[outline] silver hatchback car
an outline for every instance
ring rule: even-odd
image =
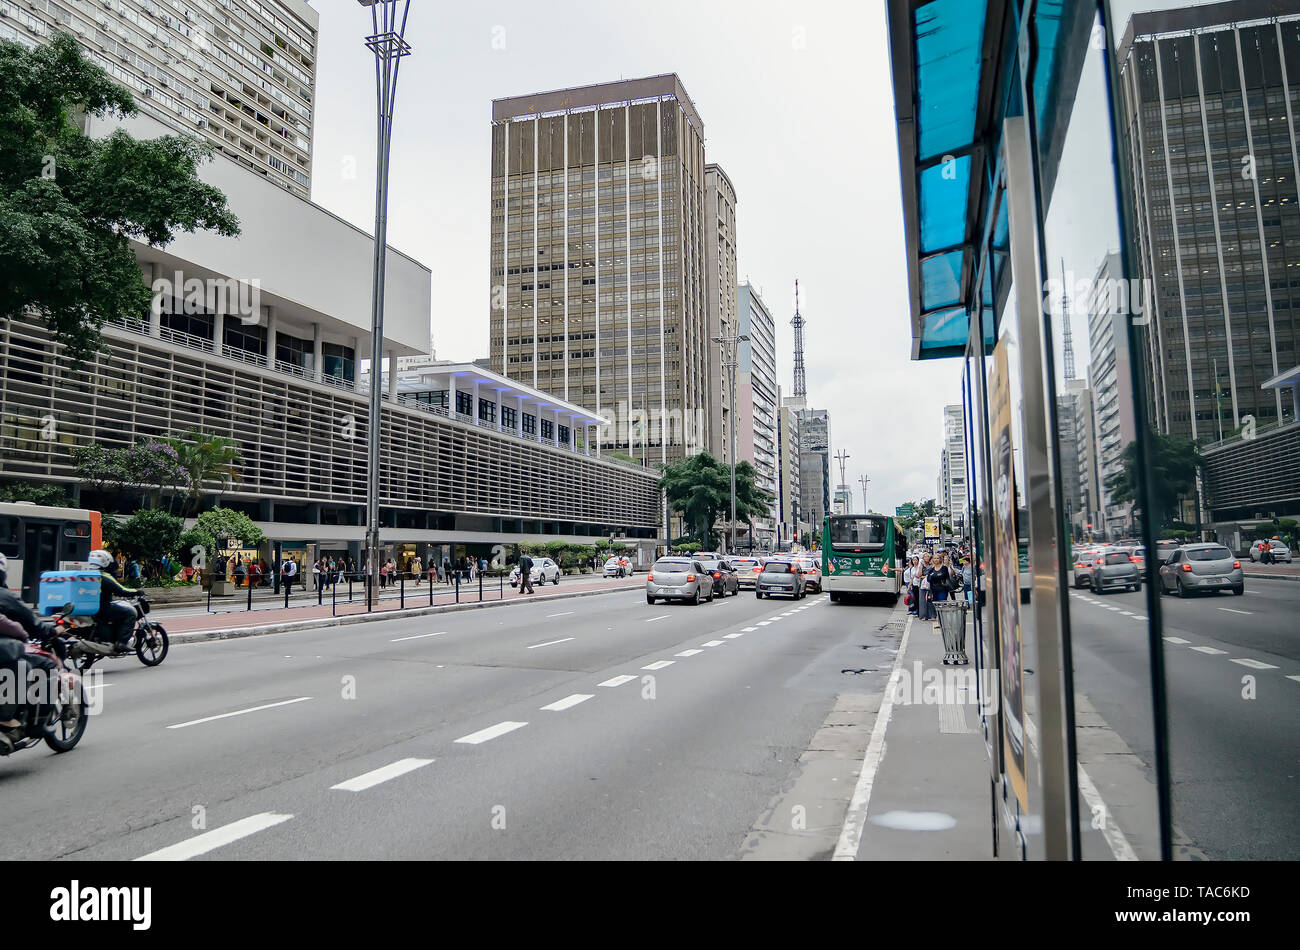
[[[1162,592],[1175,593],[1184,598],[1196,592],[1209,592],[1221,590],[1231,590],[1234,595],[1244,595],[1244,576],[1240,562],[1226,546],[1212,543],[1189,544],[1180,548],[1160,567],[1159,574]]]
[[[692,558],[682,557],[662,557],[655,562],[649,573],[646,584],[647,603],[652,605],[658,600],[681,600],[697,605],[703,600],[712,601],[714,597],[713,579],[700,562]]]
[[[1102,594],[1107,590],[1116,588],[1137,590],[1141,589],[1141,574],[1134,558],[1127,550],[1110,549],[1103,553],[1093,565],[1089,585],[1094,593]]]

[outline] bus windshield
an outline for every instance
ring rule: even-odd
[[[849,547],[884,546],[886,539],[886,525],[883,518],[840,516],[830,518],[830,544],[835,547]]]

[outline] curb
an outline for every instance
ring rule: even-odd
[[[508,599],[470,603],[437,605],[430,607],[391,610],[368,614],[356,614],[334,617],[315,618],[254,626],[168,634],[171,643],[179,643],[234,639],[387,620],[436,615],[443,613],[482,609],[552,600],[604,595],[640,590],[633,586],[612,589],[549,594],[522,601]]]
[[[1300,574],[1294,575],[1263,573],[1257,573],[1243,572],[1245,578],[1256,580],[1274,580],[1281,581],[1300,582]]]

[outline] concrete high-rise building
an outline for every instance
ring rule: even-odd
[[[221,154],[304,199],[310,195],[318,12],[301,0],[244,0],[240,2],[169,3],[159,0],[0,0],[0,37],[31,47],[49,43],[59,31],[74,36],[90,60],[131,92],[141,112],[174,131],[207,141]]]
[[[800,455],[796,411],[791,405],[794,400],[783,398],[778,411],[778,478],[779,532],[781,540],[798,540],[806,528],[801,527],[802,517],[800,513]]]
[[[967,531],[970,526],[967,514],[967,492],[964,423],[964,409],[960,403],[944,406],[944,443],[941,451],[939,476],[937,482],[936,502],[948,512],[948,520],[956,531],[960,523],[961,531]]]
[[[490,354],[495,370],[610,419],[601,435],[600,448],[628,453],[643,462],[658,463],[690,454],[709,444],[708,327],[703,122],[677,76],[671,74],[494,100],[492,113],[491,280]]]
[[[718,164],[707,164],[705,168],[705,197],[708,339],[725,338],[737,333],[738,294],[736,227],[736,192],[730,180]],[[708,348],[710,437],[709,451],[725,463],[730,464],[732,395],[729,391],[729,375],[722,363],[722,346],[712,342]]]
[[[1300,92],[1300,19],[1294,3],[1283,0],[1232,0],[1132,16],[1119,49],[1126,139],[1131,151],[1140,267],[1150,290],[1146,361],[1152,422],[1161,431],[1210,442],[1228,436],[1250,415],[1260,426],[1282,421],[1290,397],[1264,383],[1296,363],[1300,328],[1300,280],[1295,279],[1296,249],[1300,244],[1300,160],[1297,156],[1297,116]],[[1107,436],[1100,422],[1102,390],[1095,379],[1103,456]],[[1136,311],[1131,298],[1124,312]]]
[[[737,427],[737,460],[748,460],[757,472],[757,486],[776,496],[777,484],[778,423],[777,419],[778,395],[776,376],[775,320],[756,289],[749,283],[739,285],[737,292],[739,333],[750,338],[740,344],[734,419]],[[769,547],[774,539],[779,505],[775,500],[768,518],[754,521],[756,543]]]
[[[810,409],[800,409],[797,414],[800,444],[801,515],[811,524],[814,534],[818,533],[826,515],[832,508],[830,473],[830,425],[829,414],[826,410]]]
[[[1123,470],[1123,450],[1136,436],[1127,322],[1130,316],[1114,291],[1122,274],[1120,256],[1111,252],[1100,264],[1086,303],[1089,329],[1089,385],[1092,405],[1091,464],[1095,467],[1096,493],[1092,496],[1099,519],[1094,520],[1094,532],[1118,535],[1125,534],[1131,518],[1132,502],[1115,504],[1106,483]],[[1080,439],[1087,433],[1079,431]]]

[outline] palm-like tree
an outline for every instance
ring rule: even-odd
[[[185,471],[191,514],[197,516],[203,499],[205,483],[215,481],[222,485],[242,478],[237,467],[242,461],[242,454],[235,440],[206,433],[197,428],[192,428],[179,437],[168,440],[177,451],[181,465]]]

